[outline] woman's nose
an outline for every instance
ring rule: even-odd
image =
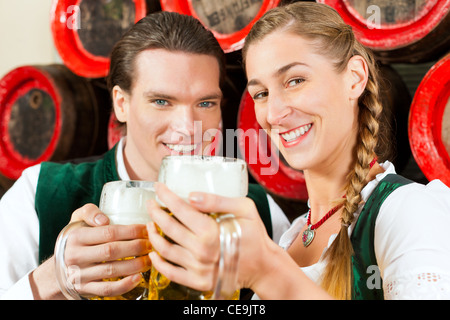
[[[288,104],[284,96],[281,94],[271,93],[273,94],[269,94],[267,108],[267,122],[271,125],[280,125],[285,118],[291,113],[291,109]]]

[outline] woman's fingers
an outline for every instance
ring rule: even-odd
[[[160,183],[155,183],[155,190],[159,199],[164,203],[168,204],[167,206],[170,212],[185,226],[189,229],[195,234],[201,234],[213,228],[215,223],[213,219],[206,214],[203,213],[196,210],[189,204],[167,188],[164,184]],[[208,214],[210,212],[204,211]]]
[[[164,233],[165,237],[187,249],[193,253],[195,257],[201,260],[203,255],[209,254],[207,249],[204,244],[206,243],[210,245],[213,239],[218,238],[218,230],[217,223],[210,217],[204,214],[194,210],[186,203],[182,204],[183,208],[177,208],[177,216],[180,214],[186,217],[189,214],[191,218],[187,225],[184,225],[173,216],[165,211],[160,209],[156,201],[150,201],[148,204],[149,211],[153,220]],[[187,214],[186,212],[181,213],[181,210],[185,211],[187,210],[192,211]],[[150,239],[154,247],[155,245],[152,239]]]
[[[149,255],[151,259],[153,267],[157,270],[168,279],[174,282],[179,283],[191,288],[201,291],[207,291],[211,290],[214,286],[214,277],[215,273],[210,273],[210,277],[206,277],[204,273],[193,273],[192,271],[171,263],[161,257],[157,252],[153,251]]]
[[[189,203],[197,209],[204,212],[229,213],[233,214],[238,218],[252,218],[258,215],[255,204],[251,199],[246,197],[234,198],[224,197],[209,193],[197,192],[192,192],[189,196]]]

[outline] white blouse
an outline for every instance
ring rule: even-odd
[[[378,273],[383,280],[384,299],[450,299],[450,189],[439,180],[435,180],[425,185],[414,183],[398,188],[389,195],[382,205],[376,220],[374,245],[379,271],[370,267],[367,271],[371,276],[369,285],[373,288],[381,283],[377,277]],[[287,250],[301,231],[307,220],[307,213],[294,220],[288,231],[282,235],[279,245]],[[310,266],[301,268],[309,278],[318,283],[326,265],[323,255],[338,234],[334,234],[329,239],[328,246],[317,263]],[[390,162],[386,162],[381,165],[385,170],[363,188],[361,195],[365,203],[377,185],[387,174],[395,173],[395,168]],[[363,203],[356,212],[354,221],[348,229],[350,235],[363,206]]]

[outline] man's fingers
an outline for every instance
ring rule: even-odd
[[[89,203],[78,209],[73,212],[70,222],[83,221],[91,226],[101,226],[109,224],[109,219],[96,205]]]
[[[119,259],[135,256],[140,256],[146,254],[151,251],[151,242],[145,239],[135,239],[137,240],[111,242],[102,244],[84,247],[83,250],[75,249],[71,247],[67,247],[65,254],[65,263],[68,265],[78,265],[83,267],[94,263],[98,263],[106,261],[113,261]]]
[[[84,227],[75,229],[71,232],[69,240],[73,243],[83,245],[93,245],[116,241],[120,241],[138,239],[147,239],[147,233],[145,225],[108,225],[106,226],[98,227],[94,228],[90,227]]]
[[[122,295],[132,290],[143,281],[140,273],[128,276],[116,281],[105,281],[91,282],[84,284],[80,284],[74,283],[74,286],[78,293],[84,296],[88,296],[111,297]]]
[[[78,281],[85,283],[93,281],[98,281],[104,279],[108,279],[119,280],[116,278],[127,276],[141,272],[145,272],[149,270],[151,266],[151,262],[147,254],[134,258],[129,258],[107,262],[91,265],[90,267],[80,268],[75,265],[68,266],[69,273],[71,277],[78,277]]]

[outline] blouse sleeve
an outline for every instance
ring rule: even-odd
[[[34,199],[40,169],[40,165],[25,169],[22,175],[8,191],[1,197],[0,205],[0,299],[33,299],[28,277],[29,273],[38,266],[39,234],[39,221],[35,210]]]
[[[387,198],[381,207],[376,221],[375,234],[375,252],[382,279],[385,299],[450,299],[450,189],[437,179],[426,185],[414,183],[397,189]]]

